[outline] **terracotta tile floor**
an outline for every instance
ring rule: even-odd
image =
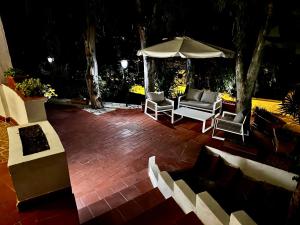
[[[47,108],[48,119],[57,131],[66,150],[73,192],[75,194],[77,206],[79,210],[79,215],[86,218],[89,213],[91,218],[95,213],[95,204],[101,204],[100,210],[107,210],[105,203],[112,209],[119,205],[150,189],[151,186],[148,180],[147,171],[148,157],[155,155],[157,161],[161,168],[168,170],[174,170],[192,166],[196,159],[200,149],[203,144],[210,140],[210,136],[205,134],[200,133],[201,124],[194,121],[186,121],[175,126],[170,125],[169,118],[162,118],[160,122],[155,121],[144,114],[139,109],[123,110],[120,109],[112,112],[97,116],[78,109],[64,106],[51,106]],[[82,218],[82,221],[87,220]]]
[[[17,210],[16,203],[16,196],[7,167],[6,163],[1,163],[0,166],[0,225],[31,225],[62,224],[78,224],[78,217],[74,197],[70,195],[61,194],[49,200],[45,203],[36,204],[34,208],[32,207],[27,209],[20,212]]]
[[[197,121],[184,119],[175,126],[171,125],[168,117],[156,121],[148,117],[138,109],[124,110],[120,109],[112,112],[97,116],[74,107],[57,105],[47,105],[47,111],[48,119],[59,135],[66,151],[72,187],[81,223],[88,220],[121,204],[130,200],[140,194],[147,192],[152,188],[147,175],[147,163],[150,156],[156,156],[156,160],[161,169],[171,171],[192,166],[196,159],[202,146],[208,144],[212,146],[234,152],[238,146],[231,145],[226,142],[219,141],[211,138],[211,131],[204,134],[200,133],[201,123]],[[10,207],[15,209],[15,196],[5,164],[1,164],[0,169],[6,180],[1,179],[0,196],[1,201],[0,205],[1,215],[4,208]],[[244,152],[238,152],[245,155],[257,157],[247,153],[256,149],[245,147]],[[0,225],[17,223],[22,224],[19,219],[15,219],[13,223],[8,223],[0,219]],[[68,210],[61,209],[63,215],[73,218]],[[4,198],[6,193],[2,194],[2,188],[9,192],[10,198]],[[3,203],[2,196],[6,202]],[[77,224],[71,222],[67,224]],[[41,222],[37,224],[45,224]]]

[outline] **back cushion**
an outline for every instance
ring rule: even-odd
[[[201,176],[206,177],[210,179],[213,179],[221,163],[222,165],[223,161],[221,157],[217,155],[210,154],[206,151],[201,152],[195,166],[197,173],[200,173]]]
[[[228,187],[234,184],[237,178],[242,176],[242,173],[239,168],[236,168],[231,166],[224,163],[218,167],[218,170],[215,177],[218,184],[219,185],[223,187]]]
[[[218,94],[217,92],[212,92],[208,90],[205,90],[202,96],[200,101],[202,102],[213,103],[217,100]]]
[[[234,117],[233,122],[239,123],[243,122],[244,118],[244,115],[242,111],[240,112]]]
[[[203,90],[196,89],[190,88],[188,91],[186,98],[188,100],[192,100],[199,101],[203,93]]]
[[[148,96],[151,101],[157,102],[160,102],[164,100],[165,99],[164,97],[164,93],[163,91],[161,92],[150,92],[149,91]]]

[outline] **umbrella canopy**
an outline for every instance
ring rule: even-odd
[[[219,57],[230,58],[234,57],[234,52],[230,50],[215,46],[194,40],[188,37],[176,37],[175,39],[158,44],[139,50],[137,54],[139,56],[143,55],[146,56],[158,58],[180,57],[185,58],[212,58]]]

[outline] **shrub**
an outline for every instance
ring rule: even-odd
[[[5,71],[4,72],[4,77],[6,77],[10,76],[14,77],[18,75],[24,75],[24,72],[22,70],[15,68],[11,67]]]
[[[31,78],[29,79],[25,79],[23,82],[19,83],[16,84],[16,89],[21,92],[24,96],[28,97],[33,96],[43,96],[48,98],[49,99],[54,96],[57,96],[54,89],[52,88],[50,84],[43,84],[40,80],[39,78]]]
[[[283,114],[291,115],[297,123],[300,123],[300,91],[298,90],[293,90],[289,92],[283,100],[281,104],[280,105],[280,109]]]

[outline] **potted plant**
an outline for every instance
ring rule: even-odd
[[[30,79],[25,79],[25,80],[21,82],[16,84],[16,90],[26,97],[41,96],[39,97],[43,96],[49,99],[54,96],[57,96],[56,92],[55,94],[55,89],[52,88],[50,84],[43,84],[40,80],[39,78],[28,78]]]
[[[7,84],[10,88],[15,89],[16,87],[16,83],[19,82],[20,82],[25,79],[28,78],[28,75],[24,75],[24,72],[22,70],[15,68],[10,67],[10,68],[5,71],[4,73],[4,77],[6,77]]]

